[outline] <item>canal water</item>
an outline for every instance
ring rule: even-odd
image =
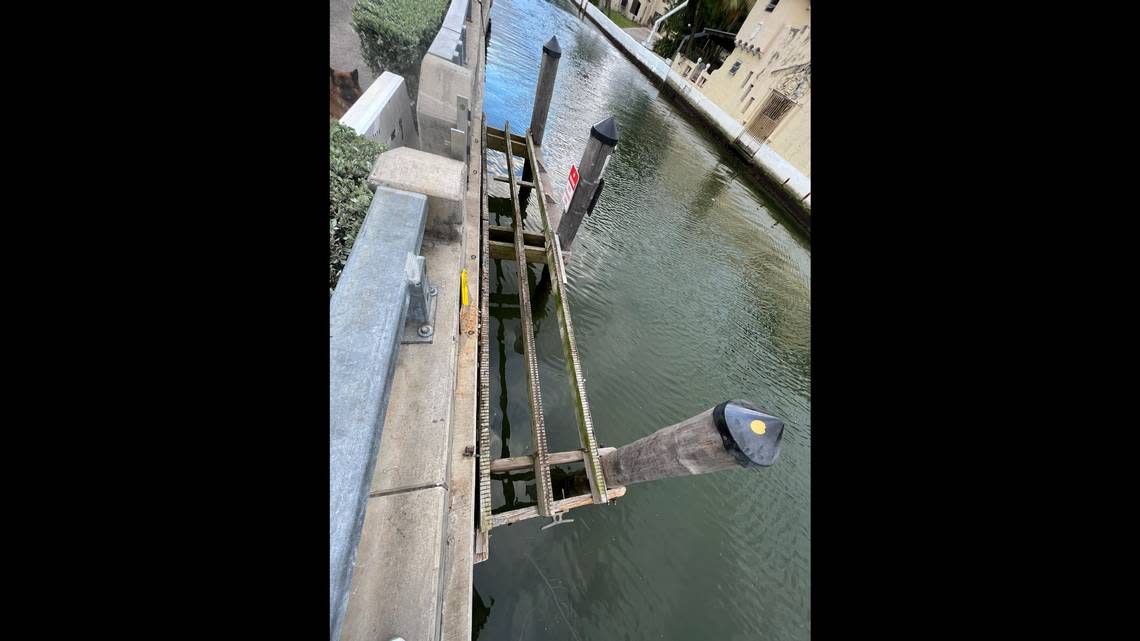
[[[482,640],[582,640],[810,639],[810,246],[746,175],[744,166],[706,126],[660,96],[654,84],[566,1],[494,0],[487,64],[485,106],[487,124],[523,133],[528,125],[543,41],[556,34],[563,50],[545,138],[545,158],[560,198],[571,164],[579,161],[591,125],[613,114],[621,139],[605,173],[606,185],[597,206],[579,230],[568,267],[568,292],[598,440],[602,446],[620,446],[698,413],[726,399],[750,399],[787,421],[780,460],[771,468],[656,481],[633,486],[615,505],[584,507],[566,515],[575,522],[540,531],[549,520],[535,519],[492,530],[490,560],[474,566],[474,638]],[[491,387],[492,455],[497,458],[532,453],[524,360],[517,306],[517,273],[514,261],[496,261],[491,271]],[[536,338],[550,451],[580,448],[553,300],[535,300]],[[496,513],[534,504],[533,474],[494,479],[493,504]],[[491,198],[501,224],[509,225],[510,201]],[[532,202],[526,228],[537,229],[538,209]],[[491,195],[507,196],[506,185],[491,183]],[[496,153],[497,172],[506,171],[502,155]],[[529,270],[532,288],[538,277],[537,265]]]

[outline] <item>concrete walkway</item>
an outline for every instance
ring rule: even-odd
[[[361,88],[366,90],[376,78],[366,64],[361,54],[359,37],[351,26],[352,10],[355,0],[330,0],[330,66],[339,71],[351,71],[355,68],[359,70]]]
[[[650,32],[650,28],[640,27],[630,27],[622,29],[627,33],[631,35],[637,42],[641,43],[647,38]]]

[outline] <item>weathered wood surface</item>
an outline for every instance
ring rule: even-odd
[[[602,457],[602,466],[607,482],[623,486],[635,483],[677,476],[701,474],[740,467],[739,463],[732,453],[727,450],[713,419],[713,407],[704,412],[679,423],[659,430],[630,444],[618,448]]]
[[[513,242],[514,236],[514,230],[510,227],[491,225],[489,228],[489,239],[493,241]],[[545,245],[545,238],[543,234],[539,232],[524,231],[524,240],[526,245],[544,247]]]
[[[490,464],[490,473],[499,473],[528,468],[533,465],[533,457],[528,455],[497,459]],[[584,453],[580,450],[572,450],[574,451],[552,453],[548,456],[551,465],[567,464],[583,460]],[[604,455],[617,449],[612,447],[604,447],[599,449],[599,455]]]
[[[493,516],[494,527],[508,525],[539,516],[537,507],[528,507],[498,514]],[[581,495],[553,502],[553,512],[565,512],[575,508],[593,505],[593,500],[590,494]],[[607,500],[611,501],[625,495],[627,489],[623,486],[609,486],[607,490]]]
[[[550,197],[545,191],[545,185],[532,137],[528,131],[526,138],[534,174],[539,178],[536,182],[539,186],[536,200],[539,207],[545,239],[547,269],[550,274],[551,291],[554,297],[559,323],[560,332],[580,439],[584,452],[584,462],[593,503],[608,503],[607,485],[601,466],[591,413],[585,386],[583,370],[576,344],[567,294],[563,286],[566,281],[563,260],[552,223],[547,211],[546,202]]]
[[[506,140],[502,130],[487,126],[487,136],[486,140],[487,148],[507,154],[517,158],[528,158],[525,146],[525,139],[517,135],[511,135],[513,149],[509,152],[505,141]]]
[[[547,458],[549,453],[546,434],[530,298],[530,289],[524,242],[524,231],[514,173],[509,174],[515,234],[515,252],[517,264],[518,291],[524,348],[524,357],[526,361],[531,429],[533,440],[538,511],[543,516],[553,516],[552,486]],[[510,135],[509,122],[504,122],[506,148],[509,159],[513,153],[513,139]]]
[[[534,186],[533,182],[526,180],[516,180],[516,184],[520,185],[524,187],[533,188]],[[510,180],[508,176],[502,175],[497,175],[493,178],[497,181],[502,182],[509,182]]]
[[[503,259],[510,260],[516,258],[514,243],[501,241],[489,241],[489,252],[491,259]],[[526,245],[524,249],[526,259],[528,263],[540,263],[545,264],[545,250],[540,246]]]

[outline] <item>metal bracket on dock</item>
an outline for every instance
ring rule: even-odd
[[[556,525],[572,523],[575,519],[563,519],[564,512],[558,512],[553,515],[551,523],[541,527],[540,530],[545,530],[552,527],[556,526]]]
[[[456,96],[457,107],[456,126],[450,129],[451,141],[451,154],[454,159],[466,161],[470,129],[469,124],[469,99],[464,96]]]
[[[400,344],[423,343],[433,343],[438,289],[429,282],[425,257],[408,253],[405,265],[405,274],[407,286],[408,303],[405,321]]]

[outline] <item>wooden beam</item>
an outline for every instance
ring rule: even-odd
[[[533,188],[534,186],[533,182],[531,182],[524,180],[516,180],[516,184],[525,187]],[[499,182],[509,182],[510,178],[504,175],[496,175],[493,179]]]
[[[508,153],[505,142],[505,138],[502,134],[501,130],[494,130],[492,127],[488,126],[486,141],[486,148],[504,153]],[[519,158],[528,159],[527,151],[525,145],[525,139],[519,136],[512,134],[513,148],[510,153],[515,157]]]
[[[533,458],[528,455],[518,457],[504,458],[493,460],[490,467],[490,473],[498,473],[529,468],[533,466]],[[572,463],[583,460],[583,453],[580,449],[571,451],[551,453],[548,458],[551,465]],[[603,455],[616,450],[616,447],[599,448],[599,454]]]
[[[514,235],[514,231],[511,227],[491,225],[489,227],[489,240],[507,242],[513,242]],[[542,233],[526,231],[524,229],[524,242],[528,245],[545,248],[545,237]]]
[[[505,140],[505,134],[503,129],[498,128],[488,125],[487,130],[488,136],[493,136],[501,140]],[[525,136],[517,134],[512,134],[511,138],[514,143],[520,144],[525,147],[526,143]]]
[[[491,259],[514,260],[516,257],[515,251],[515,246],[513,242],[498,241],[489,241],[489,250]],[[528,245],[524,248],[527,263],[540,263],[545,264],[546,259],[545,250],[541,247]]]
[[[493,527],[508,525],[539,516],[537,507],[528,507],[498,514],[492,516]],[[571,509],[586,506],[593,504],[592,496],[587,494],[554,501],[552,513],[566,512]],[[611,486],[606,489],[609,501],[625,495],[627,489],[623,486]]]

